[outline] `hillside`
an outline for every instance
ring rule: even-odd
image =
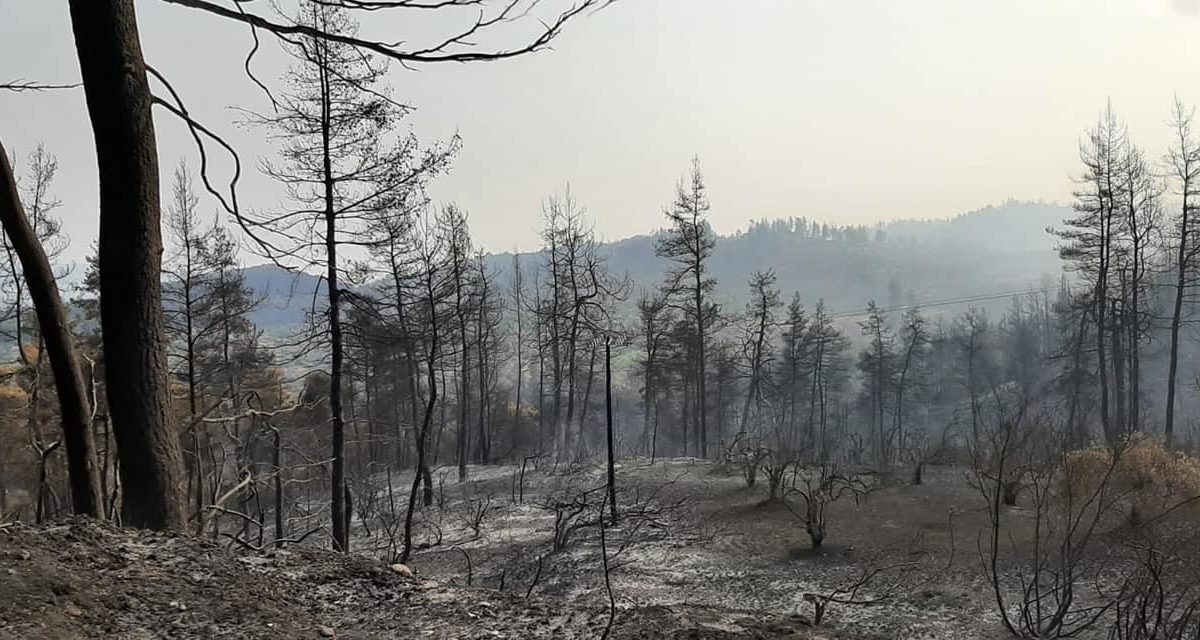
[[[718,298],[740,308],[747,282],[755,271],[773,269],[786,299],[796,291],[810,307],[822,298],[833,313],[857,312],[873,299],[885,306],[938,301],[1024,290],[1057,280],[1061,270],[1053,236],[1046,232],[1047,227],[1059,225],[1070,209],[1057,205],[1012,201],[947,219],[894,221],[874,228],[855,227],[843,234],[814,237],[809,227],[800,232],[792,221],[754,222],[746,230],[718,238],[711,266],[713,276],[718,280]],[[251,318],[270,333],[301,322],[313,307],[314,291],[323,292],[322,280],[310,274],[291,274],[270,264],[246,268],[248,285],[264,299]],[[654,254],[654,235],[642,235],[606,243],[602,248],[610,257],[610,267],[629,276],[635,289],[654,286],[661,280],[665,263]],[[512,253],[491,254],[489,259],[505,288],[511,280]],[[536,270],[540,256],[522,253],[523,269]]]
[[[70,640],[105,637],[138,640],[149,638],[411,638],[599,638],[610,617],[606,602],[585,603],[522,597],[518,589],[503,591],[452,586],[400,572],[381,562],[309,548],[269,552],[235,551],[206,540],[115,528],[83,520],[39,528],[11,522],[0,529],[0,637],[33,640]],[[825,635],[798,635],[803,627],[782,617],[774,623],[747,613],[708,607],[623,606],[612,629],[613,638],[819,638]]]

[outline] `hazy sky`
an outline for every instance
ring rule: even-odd
[[[1068,201],[1077,164],[1078,139],[1110,97],[1140,143],[1156,158],[1164,148],[1172,96],[1200,102],[1200,0],[620,0],[606,10],[573,23],[552,50],[497,64],[427,66],[416,72],[393,68],[394,95],[418,108],[409,123],[425,141],[462,134],[464,146],[451,174],[433,185],[437,201],[454,200],[469,210],[475,236],[488,250],[534,247],[542,200],[568,184],[593,216],[600,235],[612,240],[658,228],[675,183],[698,153],[709,181],[715,228],[730,233],[752,218],[800,215],[847,223],[867,223],[886,218],[948,216],[1009,198]],[[253,170],[253,158],[273,152],[259,132],[239,128],[231,104],[264,110],[268,102],[240,71],[250,38],[242,26],[155,0],[137,2],[146,59],[168,76],[198,117],[229,137],[250,164],[240,198],[251,208],[279,206],[279,191]],[[85,253],[97,226],[95,157],[81,90],[48,94],[0,94],[0,137],[21,162],[40,140],[61,160],[56,188],[75,258]],[[79,77],[65,0],[0,0],[0,77],[72,82]],[[182,156],[197,165],[189,137],[180,125],[158,111],[158,129],[164,180]],[[396,39],[418,40],[429,25],[365,14],[364,32]],[[256,69],[272,83],[285,64],[274,42],[268,42]]]

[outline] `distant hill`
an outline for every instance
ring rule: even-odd
[[[1053,238],[1045,228],[1060,225],[1070,209],[1057,204],[1009,202],[947,219],[893,221],[873,227],[836,227],[799,219],[753,222],[744,230],[718,239],[711,266],[718,283],[718,296],[727,306],[742,307],[748,280],[755,271],[773,269],[786,300],[796,291],[810,308],[822,297],[834,314],[861,311],[871,299],[886,306],[984,296],[1034,288],[1047,281],[1056,282],[1062,270]],[[324,296],[324,280],[310,274],[294,274],[269,264],[246,268],[247,285],[264,299],[251,318],[271,334],[302,322],[314,304],[314,293]],[[601,248],[609,255],[610,268],[628,274],[636,288],[657,286],[667,265],[654,254],[655,234],[632,237],[608,243]],[[488,256],[504,287],[511,281],[511,252]],[[523,268],[530,276],[540,263],[538,254],[523,254]]]
[[[1037,252],[1054,250],[1057,238],[1046,232],[1047,226],[1060,226],[1063,219],[1071,213],[1071,208],[1055,204],[1009,201],[1002,205],[986,207],[948,219],[912,220],[898,220],[883,225],[890,238],[906,238],[923,242],[969,247],[983,243],[990,247],[1001,248],[1006,251],[1022,251]]]
[[[308,273],[293,273],[270,263],[244,268],[245,284],[262,301],[249,317],[255,324],[269,333],[287,329],[302,324],[313,309],[322,309],[321,297],[326,295],[325,279]]]
[[[871,299],[885,306],[940,301],[1030,289],[1041,285],[1048,278],[1055,283],[1062,272],[1053,237],[1045,229],[1060,225],[1071,209],[1051,204],[1011,202],[946,219],[894,221],[873,227],[835,227],[801,219],[753,222],[744,230],[718,239],[711,264],[712,274],[718,281],[718,298],[739,308],[746,298],[747,282],[755,271],[773,269],[786,300],[796,291],[810,308],[821,298],[834,313],[862,310]],[[643,235],[607,244],[611,268],[628,273],[636,286],[653,287],[661,281],[665,263],[654,255],[654,235]],[[492,257],[496,268],[506,274],[511,267],[511,253]],[[538,262],[535,255],[522,260],[531,270]]]

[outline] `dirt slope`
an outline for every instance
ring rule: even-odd
[[[13,524],[0,528],[0,639],[153,638],[599,638],[610,616],[604,607],[555,600],[552,596],[527,600],[513,594],[455,587],[401,574],[378,562],[309,549],[260,554],[232,551],[214,543],[192,538],[125,530],[80,520],[44,527]],[[799,620],[773,619],[710,608],[672,607],[635,607],[619,609],[611,638],[814,638]]]

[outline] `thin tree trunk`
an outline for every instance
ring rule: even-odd
[[[349,553],[349,514],[345,504],[346,486],[345,480],[344,423],[342,396],[344,347],[340,317],[340,297],[337,250],[337,224],[331,151],[330,92],[326,66],[318,63],[321,86],[321,124],[324,195],[324,241],[326,253],[327,279],[331,349],[330,397],[332,453],[331,486],[331,513],[334,550]],[[317,44],[319,50],[325,45]]]
[[[701,264],[697,248],[697,263],[695,267],[695,302],[697,317],[697,339],[698,357],[696,366],[698,374],[698,390],[697,399],[699,420],[698,425],[698,442],[700,457],[704,459],[708,458],[707,439],[707,399],[706,376],[706,350],[705,321],[703,313],[703,297]],[[699,224],[697,224],[696,243],[700,242]]]
[[[1112,344],[1113,348],[1112,355],[1114,374],[1114,392],[1116,408],[1116,429],[1114,435],[1119,438],[1128,432],[1128,417],[1126,413],[1126,393],[1125,368],[1126,364],[1121,339],[1121,335],[1124,330],[1122,323],[1117,320],[1123,316],[1117,314],[1117,300],[1112,300]],[[1114,439],[1110,437],[1110,443]]]
[[[281,432],[277,429],[273,429],[272,467],[273,465],[275,497],[274,504],[275,547],[282,547],[282,541],[285,536],[283,505],[284,501],[284,485],[282,476],[281,453]]]
[[[476,334],[478,361],[476,366],[479,400],[477,422],[478,442],[478,459],[481,464],[486,465],[490,463],[490,446],[485,409],[488,403],[486,377],[487,363],[485,326],[486,320],[486,310],[485,297],[480,295]]]
[[[816,353],[814,357],[810,386],[809,410],[806,449],[816,448],[816,413],[818,389],[822,375],[822,368],[824,356],[824,345],[825,339],[823,334],[818,340]]]
[[[1174,425],[1179,353],[1179,337],[1181,325],[1183,304],[1187,276],[1186,263],[1187,250],[1186,245],[1188,218],[1187,192],[1185,188],[1184,195],[1184,211],[1182,221],[1183,228],[1177,257],[1178,261],[1175,288],[1175,296],[1170,326],[1170,346],[1168,372],[1166,384],[1167,388],[1164,430],[1164,439],[1168,449],[1172,447],[1174,434]]]
[[[412,548],[412,524],[417,496],[422,478],[421,470],[425,470],[426,493],[431,494],[431,485],[425,460],[425,444],[428,431],[437,402],[438,389],[435,365],[439,347],[439,338],[436,303],[434,296],[433,275],[426,273],[426,293],[429,297],[428,302],[431,334],[427,366],[429,393],[422,421],[416,436],[417,469],[411,486],[404,526],[404,545],[400,563],[408,562]],[[432,499],[425,504],[431,504]],[[432,495],[426,496],[431,499]]]
[[[521,432],[522,420],[523,352],[523,330],[521,308],[522,304],[521,295],[521,279],[519,254],[514,253],[514,272],[515,282],[514,305],[516,317],[516,344],[515,342],[517,376],[516,385],[513,428],[514,438],[525,438]],[[521,455],[527,452],[522,450]]]
[[[577,449],[586,451],[587,445],[586,435],[584,427],[586,421],[595,374],[595,363],[597,356],[597,350],[593,342],[590,353],[588,370],[584,393],[580,409],[578,422],[579,444]]]
[[[91,407],[69,323],[50,264],[22,208],[7,151],[0,142],[0,222],[21,262],[23,271],[38,319],[39,327],[50,362],[60,406],[64,441],[66,445],[74,513],[103,519],[99,476],[96,464],[96,453],[91,424]]]
[[[614,433],[612,403],[611,358],[610,341],[606,336],[605,343],[605,370],[607,455],[608,495],[608,501],[610,509],[611,521],[615,526],[618,519],[618,513],[616,501],[614,441]]]

